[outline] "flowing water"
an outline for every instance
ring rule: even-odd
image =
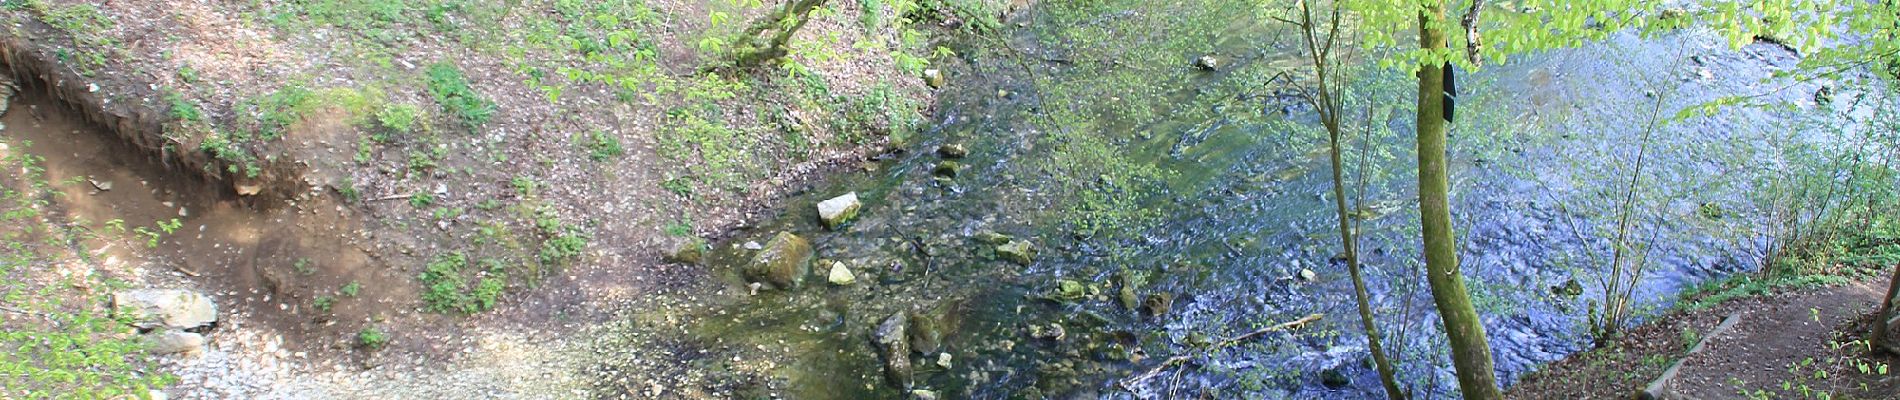
[[[936,366],[937,354],[913,354],[917,385],[961,398],[1290,397],[1379,398],[1344,268],[1330,262],[1338,246],[1324,146],[1311,113],[1286,91],[1278,73],[1299,67],[1285,33],[1259,21],[1242,4],[1137,4],[1117,11],[1054,4],[1031,12],[1006,40],[957,46],[971,67],[953,69],[932,121],[910,151],[786,201],[779,216],[718,245],[712,261],[734,293],[747,292],[737,270],[752,254],[742,245],[787,230],[813,239],[820,259],[842,261],[858,274],[855,286],[825,285],[822,261],[803,290],[742,295],[694,329],[699,335],[789,350],[797,360],[788,379],[793,398],[892,398],[870,331],[898,311],[939,320],[951,367]],[[1639,309],[1665,307],[1679,287],[1758,266],[1765,244],[1759,182],[1783,164],[1769,144],[1817,115],[1812,86],[1763,81],[1798,60],[1784,48],[1760,43],[1735,51],[1705,34],[1677,33],[1648,39],[1626,34],[1578,49],[1529,56],[1460,77],[1460,109],[1450,143],[1454,213],[1463,267],[1505,383],[1587,345],[1584,316],[1601,296],[1595,278],[1608,263],[1609,233],[1647,126],[1686,107],[1733,95],[1765,93],[1759,101],[1797,104],[1793,109],[1730,107],[1716,114],[1658,124],[1647,151],[1632,230],[1649,247]],[[1391,347],[1403,347],[1404,380],[1440,397],[1456,391],[1428,293],[1421,284],[1408,89],[1402,73],[1373,71],[1362,74],[1348,108],[1355,133],[1347,160],[1370,172],[1349,174],[1367,204],[1360,213],[1371,291]],[[1326,315],[1319,323],[1195,358],[1190,366],[1124,389],[1118,380],[1217,340],[1314,313]],[[857,222],[835,233],[818,226],[812,203],[853,191],[867,202]],[[1029,266],[1000,259],[985,238],[992,231],[1034,243],[1040,252]],[[933,178],[939,144],[962,143],[972,152],[955,178]],[[1127,307],[1159,294],[1172,296],[1171,308],[1156,316]],[[1202,71],[1190,61],[1203,54],[1217,55],[1218,69]],[[1329,369],[1353,382],[1334,389],[1321,384]],[[1573,279],[1586,288],[1580,296],[1557,291]]]

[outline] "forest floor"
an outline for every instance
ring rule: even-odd
[[[897,149],[929,113],[936,94],[921,74],[934,63],[955,64],[931,39],[1003,15],[1026,2],[983,1],[926,9],[911,1],[830,2],[790,39],[788,55],[756,69],[721,70],[727,54],[775,4],[662,0],[599,2],[572,1],[340,0],[246,2],[22,0],[0,4],[0,34],[24,88],[5,128],[2,164],[45,169],[38,175],[9,174],[21,207],[48,221],[21,225],[9,244],[57,227],[66,243],[22,249],[19,257],[66,268],[0,268],[0,308],[25,310],[0,315],[0,345],[40,342],[41,334],[133,340],[123,332],[30,330],[32,311],[93,316],[114,289],[187,288],[212,296],[221,315],[201,355],[155,357],[176,379],[171,398],[447,398],[477,393],[491,398],[730,397],[681,360],[661,359],[694,343],[616,344],[655,355],[595,354],[594,340],[649,335],[680,325],[655,311],[690,308],[708,269],[661,260],[678,243],[721,236],[762,217],[774,200],[803,190],[828,171],[862,167],[872,156]],[[158,119],[151,127],[101,127],[61,110],[59,90],[74,88],[95,103]],[[23,365],[50,378],[0,381],[0,398],[44,396],[64,367],[0,354],[0,371]],[[640,385],[599,387],[584,372],[603,357],[634,360],[599,375],[631,375]],[[75,300],[43,305],[28,294],[64,291]],[[41,60],[58,68],[27,77],[22,60]]]
[[[1606,399],[1631,398],[1680,359],[1680,373],[1666,385],[1666,393],[1673,398],[1712,399],[1893,399],[1900,390],[1900,376],[1888,369],[1900,359],[1892,354],[1870,352],[1863,337],[1886,282],[1866,277],[1841,284],[1781,288],[1762,294],[1726,300],[1706,307],[1684,307],[1655,317],[1607,347],[1575,354],[1535,372],[1512,387],[1508,397],[1522,399]],[[1708,340],[1701,352],[1684,355],[1729,316],[1738,316],[1738,324]]]

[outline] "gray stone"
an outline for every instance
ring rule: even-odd
[[[178,289],[133,289],[114,294],[111,305],[115,311],[130,319],[134,326],[144,329],[160,328],[189,329],[209,325],[216,322],[218,318],[215,303],[208,297],[193,291]]]
[[[911,390],[912,398],[916,400],[938,400],[939,396],[937,392],[930,390],[921,389]]]
[[[772,285],[775,289],[786,290],[795,289],[801,285],[805,277],[810,274],[810,269],[813,259],[813,248],[808,240],[788,232],[780,232],[770,240],[745,268],[744,273],[748,280]]]
[[[835,285],[843,286],[855,283],[855,276],[843,262],[834,262],[830,268],[828,275],[828,281]]]
[[[885,377],[890,384],[899,388],[910,388],[913,383],[914,368],[910,358],[911,352],[906,332],[908,323],[906,313],[898,312],[887,318],[874,330],[872,340],[885,363]]]
[[[827,228],[834,230],[856,217],[862,206],[855,191],[820,202],[816,206],[821,223]]]
[[[1303,281],[1313,281],[1317,279],[1317,273],[1309,269],[1301,269],[1298,273],[1298,278]]]
[[[196,333],[174,330],[165,330],[143,335],[148,351],[154,354],[194,354],[201,351],[206,342],[206,338],[200,334]]]

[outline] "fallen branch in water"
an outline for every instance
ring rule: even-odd
[[[1323,318],[1323,314],[1315,313],[1293,321],[1263,328],[1244,334],[1227,338],[1204,350],[1203,353],[1210,353],[1221,350],[1247,340],[1272,332],[1298,328]],[[1172,357],[1150,370],[1123,380],[1118,383],[1120,387],[1131,392],[1142,383],[1159,375],[1169,369],[1183,364],[1200,354],[1193,355],[1181,355]]]

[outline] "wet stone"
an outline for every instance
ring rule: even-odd
[[[910,357],[911,350],[906,332],[908,321],[906,313],[898,312],[885,319],[873,332],[872,341],[884,362],[886,380],[890,385],[900,388],[908,388],[912,386],[914,372]]]
[[[855,191],[817,203],[816,207],[820,221],[827,229],[836,230],[856,217],[862,206]]]
[[[744,273],[748,280],[771,285],[776,289],[789,290],[798,288],[809,273],[813,258],[813,250],[809,241],[797,235],[787,232],[780,232],[770,240],[745,268]]]

